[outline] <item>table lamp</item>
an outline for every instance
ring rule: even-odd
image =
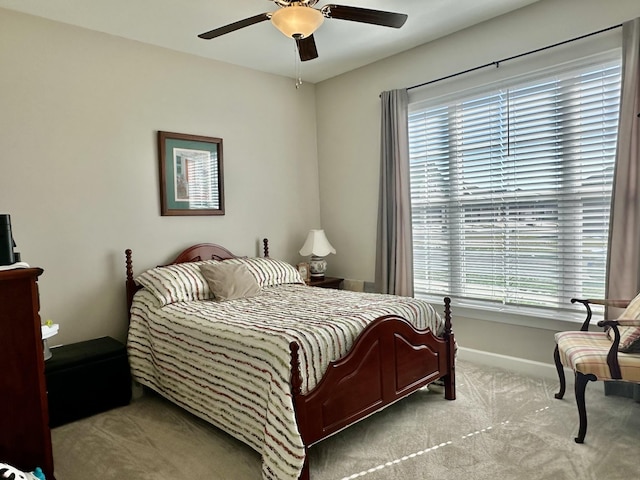
[[[311,229],[304,244],[299,252],[303,256],[311,256],[309,264],[309,268],[311,280],[323,280],[327,267],[327,263],[324,257],[331,253],[335,254],[336,250],[329,242],[323,229]]]

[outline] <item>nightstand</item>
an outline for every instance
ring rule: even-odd
[[[129,404],[132,390],[130,373],[126,349],[125,345],[109,336],[51,348],[53,357],[45,362],[45,373],[48,395],[50,427],[54,427],[120,406]]]
[[[344,278],[330,277],[325,276],[323,280],[314,280],[312,279],[306,282],[309,286],[325,288],[334,289],[341,289]]]

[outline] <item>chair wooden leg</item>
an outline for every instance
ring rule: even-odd
[[[560,358],[558,346],[556,345],[554,352],[554,358],[560,384],[560,388],[559,392],[555,394],[555,399],[562,399],[565,393],[566,387],[566,382],[564,370]]]
[[[575,394],[579,417],[579,423],[580,421],[578,436],[574,438],[576,443],[582,444],[586,435],[587,427],[587,419],[585,397],[586,386],[589,381],[595,381],[598,379],[592,374],[583,374],[579,372],[576,372],[575,381]]]

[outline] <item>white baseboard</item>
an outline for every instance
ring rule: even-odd
[[[520,374],[545,378],[545,379],[558,381],[558,376],[555,365],[540,362],[478,350],[463,347],[459,347],[457,354],[460,359],[493,367],[501,368],[513,371]],[[567,388],[573,388],[574,375],[572,371],[565,368],[565,376],[567,384]]]

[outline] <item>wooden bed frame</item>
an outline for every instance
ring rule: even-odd
[[[331,363],[323,378],[314,389],[304,395],[301,390],[302,383],[298,353],[299,347],[295,341],[290,344],[291,356],[291,379],[293,400],[299,432],[305,445],[305,464],[299,479],[309,480],[308,447],[325,438],[410,394],[420,388],[439,379],[444,382],[446,399],[455,400],[455,342],[451,324],[450,300],[447,296],[444,300],[444,313],[445,329],[442,337],[437,337],[429,330],[419,331],[403,318],[392,315],[380,317],[367,326],[359,336],[350,351],[343,358]],[[212,259],[223,260],[237,257],[227,249],[215,244],[203,243],[187,248],[167,265]],[[126,249],[126,291],[129,316],[134,294],[140,287],[134,282],[131,250]],[[264,256],[268,257],[268,240],[264,239]]]

